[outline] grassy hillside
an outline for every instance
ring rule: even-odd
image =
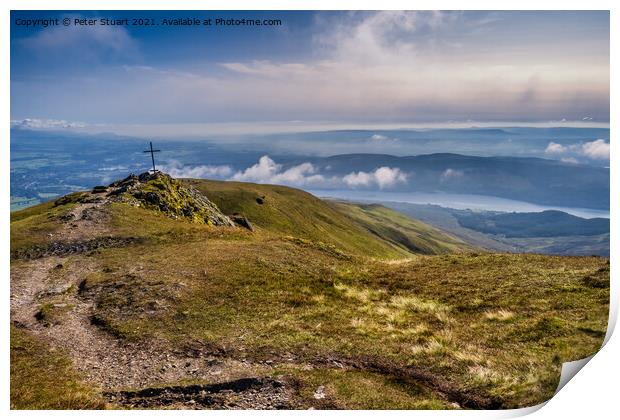
[[[430,226],[413,220],[382,207],[364,208],[343,203],[327,202],[301,190],[283,186],[246,183],[202,180],[186,180],[187,183],[205,194],[226,214],[230,215],[236,213],[244,215],[255,225],[270,232],[333,245],[337,248],[349,253],[380,257],[405,257],[412,253],[437,254],[472,249],[463,242],[449,236]]]
[[[462,246],[458,241],[381,207],[326,203],[295,189],[247,184],[197,181],[191,184],[200,189],[225,213],[243,212],[258,228],[254,231],[174,220],[162,213],[121,202],[90,204],[69,202],[16,215],[10,230],[21,248],[34,246],[25,240],[34,229],[53,253],[15,253],[11,262],[11,317],[16,329],[70,358],[75,371],[57,370],[56,392],[63,393],[67,382],[88,384],[88,401],[102,400],[125,407],[212,408],[478,408],[519,407],[537,404],[551,397],[558,383],[561,362],[587,357],[599,349],[606,330],[609,298],[609,260],[604,258],[462,253],[446,255],[413,255],[403,244],[414,241],[424,252]],[[45,354],[22,351],[13,347],[12,380],[21,386],[11,399],[28,407],[49,407],[48,394],[26,399],[21,394],[37,386],[38,377],[30,374],[31,366],[45,362]],[[95,238],[113,238],[93,247]],[[69,210],[77,215],[67,220]]]
[[[338,201],[334,201],[329,204],[374,235],[379,237],[395,246],[417,254],[438,254],[455,253],[476,248],[425,223],[421,222],[378,204],[358,204]]]

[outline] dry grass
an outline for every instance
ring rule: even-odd
[[[68,409],[98,409],[105,408],[105,403],[94,389],[82,383],[73,369],[70,361],[67,357],[56,350],[52,350],[32,336],[22,330],[11,327],[11,400],[11,409],[63,410]]]
[[[490,320],[505,322],[513,320],[515,317],[515,313],[511,311],[500,309],[501,310],[493,311],[489,311],[485,312],[485,317]]]
[[[128,315],[119,319],[113,307],[100,314],[125,331],[133,331],[136,339],[145,334],[165,336],[176,342],[192,337],[232,347],[265,348],[309,354],[339,353],[346,356],[382,356],[404,365],[423,366],[465,388],[500,397],[508,407],[536,404],[551,396],[559,378],[559,363],[588,356],[599,348],[607,323],[608,289],[585,286],[581,279],[608,264],[603,258],[569,258],[523,255],[469,255],[419,258],[397,265],[367,260],[342,260],[318,249],[312,249],[286,241],[263,241],[260,237],[231,242],[222,238],[193,243],[191,249],[176,243],[143,249],[128,263],[131,250],[107,250],[100,255],[102,264],[115,266],[120,273],[143,266],[140,276],[147,282],[154,277],[169,282],[183,281],[188,285],[167,311],[144,319]],[[142,304],[135,302],[135,311]]]

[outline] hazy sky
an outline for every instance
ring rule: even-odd
[[[176,124],[288,122],[391,123],[445,122],[453,120],[541,122],[566,120],[609,122],[609,12],[161,12],[11,12],[11,115],[14,120],[29,118],[62,120],[114,126],[128,125]],[[282,19],[281,27],[72,27],[26,28],[15,24],[16,19],[68,16],[125,17],[151,17],[157,20],[174,17]]]

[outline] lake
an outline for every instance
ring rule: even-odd
[[[509,212],[540,212],[546,210],[559,210],[583,218],[610,218],[610,210],[548,206],[521,201],[490,196],[466,194],[411,192],[404,193],[400,192],[349,190],[307,190],[312,194],[324,198],[334,198],[352,200],[383,202],[387,201],[417,204],[433,204],[445,207],[464,210],[483,210]]]

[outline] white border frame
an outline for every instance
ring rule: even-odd
[[[277,0],[264,0],[260,2],[245,0],[232,0],[213,2],[190,0],[106,0],[47,0],[3,0],[2,5],[0,44],[1,115],[2,139],[0,154],[2,165],[2,177],[0,183],[3,205],[1,209],[3,220],[8,220],[10,211],[10,157],[10,95],[9,63],[10,57],[10,10],[235,10],[485,10],[610,10],[611,48],[611,75],[618,71],[618,39],[620,2],[609,0],[578,1],[574,0],[506,0],[501,2],[488,0],[419,0],[415,1],[391,0],[374,1],[364,0],[317,0],[313,1]],[[498,418],[518,416],[534,411],[533,418],[542,419],[573,418],[606,418],[618,411],[615,404],[620,366],[617,355],[620,349],[620,341],[610,334],[617,318],[618,306],[618,271],[615,264],[618,258],[619,226],[617,216],[620,200],[611,200],[611,294],[610,327],[607,337],[608,342],[593,358],[583,370],[540,410],[512,410],[497,412],[445,411],[399,411],[297,412],[236,412],[220,411],[198,412],[176,411],[78,412],[56,411],[37,412],[36,416],[55,418],[77,418],[90,417],[115,418],[119,416],[135,418],[203,417],[218,418],[265,417],[329,417],[368,418],[386,415],[404,418]],[[10,293],[9,278],[9,265],[10,233],[9,224],[5,222],[2,226],[2,276],[1,289],[4,305],[1,322],[3,351],[1,396],[4,410],[9,411],[9,325],[10,321],[8,299]],[[618,85],[616,77],[612,77],[610,85],[611,105],[610,129],[613,134],[620,114],[615,114]],[[620,166],[614,163],[611,167],[611,197],[620,197],[618,186]],[[32,414],[26,411],[10,411],[9,417],[24,418]],[[612,161],[618,147],[610,140]]]

